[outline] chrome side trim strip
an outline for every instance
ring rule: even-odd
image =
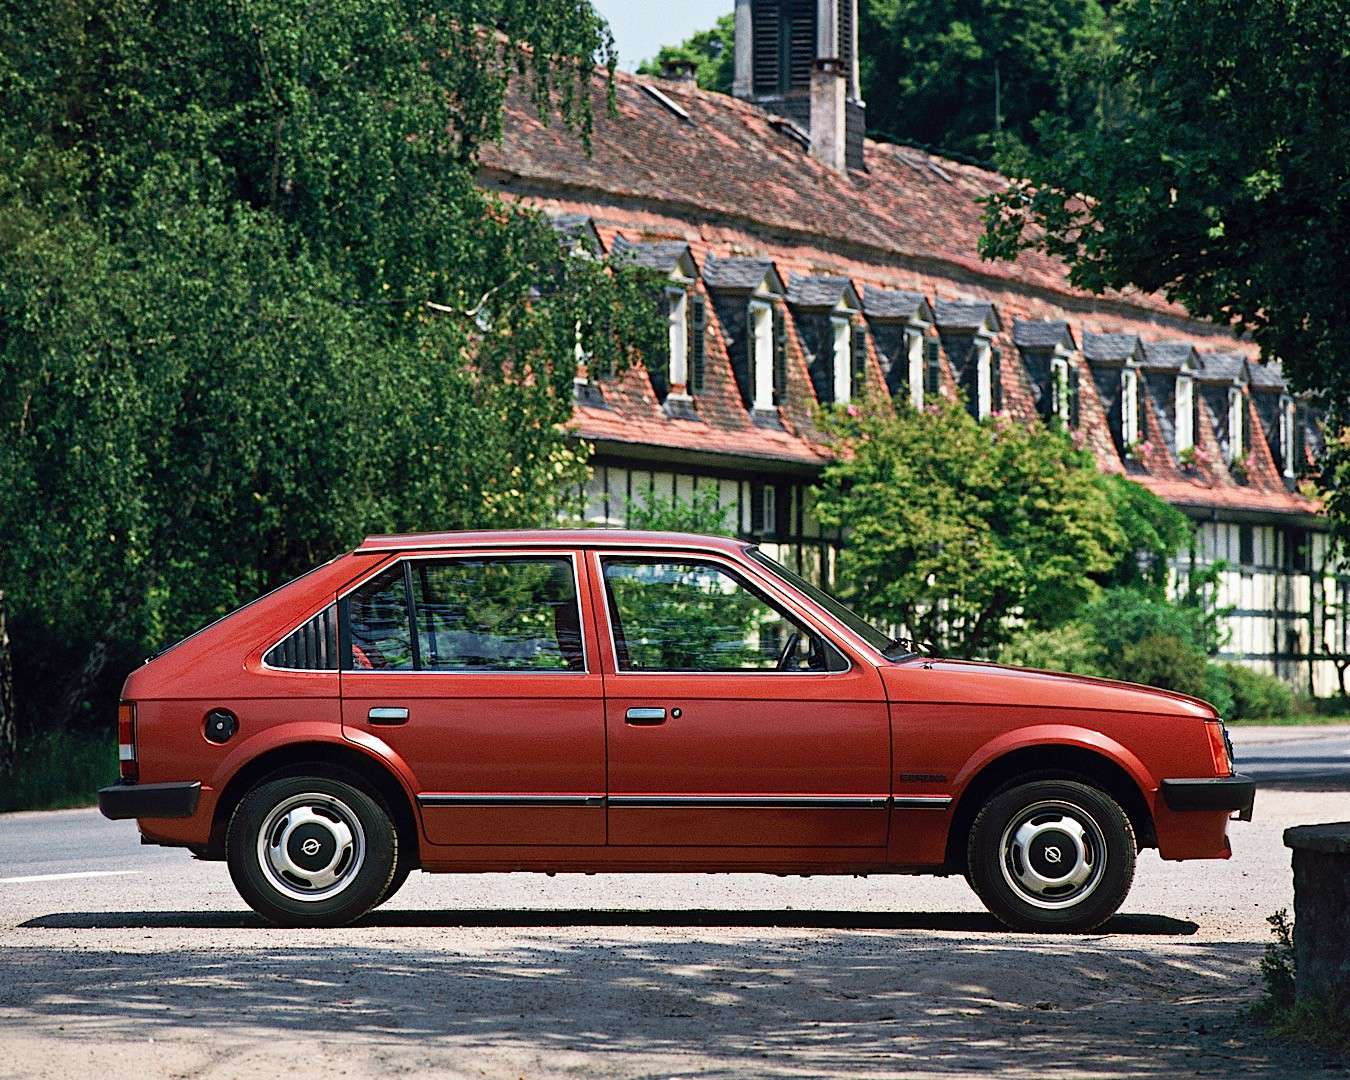
[[[928,795],[916,795],[914,796],[895,796],[892,801],[895,809],[935,809],[940,810],[945,809],[951,804],[952,800],[951,796]]]
[[[609,804],[614,807],[711,808],[814,808],[837,809],[885,809],[890,801],[887,797],[809,796],[673,796],[619,795],[609,797]]]
[[[536,794],[462,794],[429,793],[417,795],[419,805],[433,807],[442,806],[603,806],[606,800],[604,795]]]

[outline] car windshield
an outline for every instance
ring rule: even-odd
[[[896,643],[891,637],[872,625],[830,594],[771,558],[754,546],[747,550],[750,557],[787,581],[798,590],[806,595],[870,645],[883,653],[890,659],[900,659],[912,654],[912,650],[895,648]]]

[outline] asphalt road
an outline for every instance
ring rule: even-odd
[[[1238,726],[1230,728],[1237,769],[1263,783],[1308,784],[1318,786],[1330,783],[1342,784],[1350,790],[1350,725],[1283,727]]]
[[[1253,823],[1234,823],[1232,861],[1169,864],[1146,852],[1122,914],[1088,938],[1015,935],[998,929],[960,879],[618,875],[416,875],[386,909],[345,930],[296,932],[267,929],[239,902],[223,866],[137,844],[134,827],[82,811],[0,816],[0,1078],[63,1078],[78,1075],[242,1078],[419,1075],[466,1077],[988,1076],[1335,1076],[1321,1056],[1271,1040],[1237,1017],[1259,992],[1258,960],[1269,935],[1264,917],[1293,900],[1283,828],[1293,823],[1350,818],[1350,796],[1343,791],[1262,790]]]

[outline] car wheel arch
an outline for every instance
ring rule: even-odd
[[[1156,834],[1148,795],[1131,770],[1100,748],[1068,741],[1021,745],[991,756],[969,770],[953,806],[946,848],[946,869],[957,872],[965,870],[967,837],[981,806],[997,793],[1014,785],[1035,780],[1062,779],[1083,781],[1100,788],[1119,803],[1129,819],[1141,848],[1156,846]]]
[[[368,751],[344,742],[306,741],[274,747],[242,764],[224,785],[214,811],[210,844],[200,855],[212,859],[223,858],[226,828],[234,811],[248,792],[266,780],[311,770],[318,774],[338,779],[355,779],[380,797],[394,820],[400,848],[409,853],[420,851],[420,831],[414,803],[405,783],[385,761]]]

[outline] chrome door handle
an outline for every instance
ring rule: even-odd
[[[409,709],[402,707],[372,707],[368,713],[368,719],[370,723],[380,725],[396,725],[406,723],[409,717]]]
[[[658,707],[633,707],[627,709],[625,715],[626,724],[640,726],[652,726],[664,723],[666,718],[666,709]]]

